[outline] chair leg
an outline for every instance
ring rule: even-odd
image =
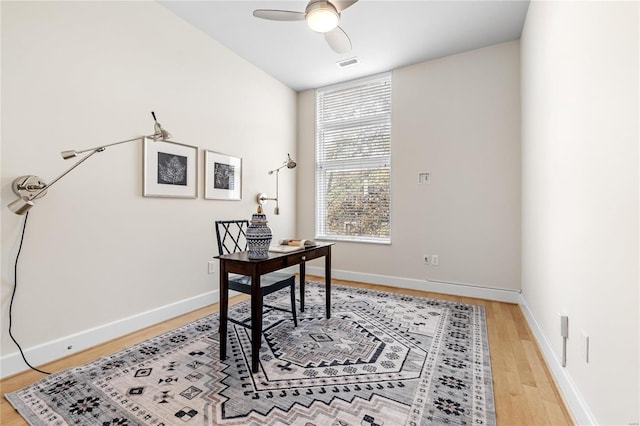
[[[297,316],[296,312],[295,295],[295,283],[290,286],[291,302],[291,307],[293,316],[294,326],[295,327],[297,327]]]

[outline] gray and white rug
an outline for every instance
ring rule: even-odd
[[[336,285],[332,287],[332,319],[324,318],[324,284],[307,282],[306,311],[298,316],[299,325],[295,329],[289,314],[276,310],[265,310],[259,373],[251,374],[250,330],[229,323],[227,360],[219,361],[218,315],[214,314],[85,365],[59,372],[25,388],[5,396],[31,425],[165,425],[366,425],[419,425],[434,424],[475,425],[496,423],[484,308],[479,306]],[[247,300],[230,308],[230,317],[249,317],[250,304]],[[267,298],[270,304],[289,307],[289,296],[286,289]]]

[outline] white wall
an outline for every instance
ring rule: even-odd
[[[569,336],[565,374],[583,399],[584,409],[579,423],[634,424],[639,423],[639,301],[638,114],[639,73],[638,60],[638,2],[558,2],[534,1],[530,5],[522,38],[522,286],[526,304],[557,355],[562,351],[559,314],[569,315]],[[585,362],[582,333],[590,336],[590,360]]]
[[[266,173],[296,151],[296,96],[294,92],[198,31],[155,2],[2,2],[2,263],[1,284],[3,376],[25,367],[7,335],[8,306],[13,283],[13,269],[23,217],[14,215],[5,206],[15,199],[10,187],[14,177],[32,173],[51,180],[73,163],[60,158],[59,151],[91,147],[153,133],[152,109],[176,141],[200,147],[197,199],[142,198],[142,146],[138,143],[116,146],[94,156],[59,182],[30,212],[20,261],[18,289],[13,314],[15,334],[35,364],[64,355],[68,344],[75,350],[144,325],[217,300],[218,275],[207,275],[207,261],[217,254],[213,222],[217,219],[249,218],[256,206],[255,195],[259,192],[275,193],[275,181]],[[203,148],[243,158],[243,201],[203,200]],[[294,235],[295,170],[280,176],[281,216],[273,216],[266,208],[275,237]]]
[[[427,280],[460,283],[511,290],[520,290],[520,148],[519,41],[513,41],[399,69],[393,71],[392,172],[392,245],[387,245],[340,242],[335,246],[333,260],[334,269],[370,275],[380,275],[409,279],[402,284],[427,289]],[[298,161],[310,166],[300,168],[298,192],[298,235],[314,236],[314,194],[306,188],[314,188],[315,91],[308,91],[298,94]],[[426,266],[423,262],[423,254],[439,254],[440,266]],[[431,185],[418,185],[418,172],[431,172]],[[460,292],[460,287],[450,286],[437,291]]]

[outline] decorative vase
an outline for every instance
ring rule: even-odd
[[[272,238],[272,232],[268,225],[266,215],[262,213],[262,209],[259,205],[257,213],[253,214],[246,232],[246,238],[249,252],[247,256],[251,259],[264,259],[268,257],[268,251]]]

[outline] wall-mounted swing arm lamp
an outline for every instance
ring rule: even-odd
[[[82,153],[90,152],[48,184],[39,177],[34,175],[27,175],[16,178],[12,184],[12,190],[19,198],[6,206],[14,213],[19,215],[23,215],[35,205],[34,200],[43,197],[51,186],[93,155],[104,150],[108,147],[125,143],[147,139],[165,141],[172,137],[161,125],[156,119],[154,111],[152,114],[154,121],[154,133],[151,135],[138,137],[97,147],[78,151],[72,150],[62,151],[61,155],[64,160],[73,158]]]
[[[275,169],[268,172],[270,175],[274,173],[276,174],[276,194],[274,198],[270,198],[264,193],[259,193],[257,196],[257,202],[261,205],[263,205],[265,201],[271,200],[276,202],[276,205],[274,209],[274,214],[279,216],[279,207],[278,203],[279,191],[279,172],[282,168],[286,167],[291,170],[297,166],[296,162],[292,160],[288,153],[287,159],[282,165]]]

